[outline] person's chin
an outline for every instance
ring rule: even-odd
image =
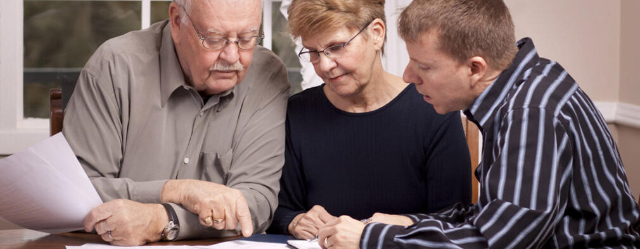
[[[207,90],[205,90],[209,93],[217,94],[228,90],[232,88],[238,83],[237,78],[233,77],[235,78],[225,78],[217,79],[211,82],[207,82]]]
[[[343,96],[347,96],[352,94],[357,90],[354,83],[348,81],[344,76],[339,77],[339,79],[330,79],[326,81],[326,83],[329,87],[330,90],[336,94]]]

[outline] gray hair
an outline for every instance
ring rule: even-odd
[[[184,11],[180,11],[180,16],[182,24],[187,24],[187,21],[185,17],[185,11],[188,13],[192,12],[191,11],[191,0],[171,0],[178,5],[183,7],[184,9]],[[260,0],[261,8],[261,10],[263,6],[263,2],[264,1]]]
[[[180,6],[181,6],[185,9],[184,10],[183,12],[182,9],[179,13],[181,20],[182,24],[187,24],[187,21],[185,15],[186,14],[184,11],[191,12],[191,0],[173,0],[173,2]]]

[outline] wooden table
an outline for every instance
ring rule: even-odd
[[[79,233],[73,233],[51,234],[36,231],[27,229],[14,229],[10,230],[0,230],[0,249],[65,249],[67,245],[72,246],[78,246],[87,243],[98,243],[107,244],[97,234]],[[196,240],[169,242],[160,242],[150,243],[147,245],[209,245],[239,238],[237,237],[229,237],[231,238],[199,240]]]

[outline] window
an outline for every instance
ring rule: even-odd
[[[104,41],[130,31],[148,27],[150,24],[167,18],[170,0],[121,0],[52,1],[38,0],[22,0],[4,1],[0,2],[0,142],[0,155],[11,154],[47,137],[49,112],[48,93],[51,88],[73,89],[80,71],[90,56]],[[264,0],[263,29],[269,40],[265,40],[263,45],[278,54],[287,66],[293,92],[299,91],[301,78],[299,72],[300,65],[293,49],[293,44],[285,32],[286,20],[279,11],[280,0]],[[64,94],[67,99],[70,94]]]

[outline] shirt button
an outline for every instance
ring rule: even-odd
[[[183,164],[188,164],[189,162],[189,158],[185,157],[183,161],[185,163]]]
[[[199,114],[200,116],[204,116],[202,115],[205,113],[201,112]]]

